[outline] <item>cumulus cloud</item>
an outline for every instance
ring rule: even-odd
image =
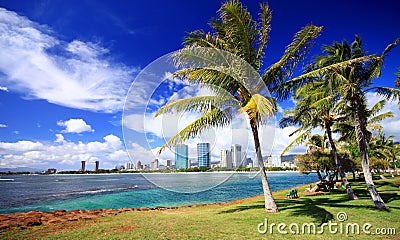
[[[0,86],[0,91],[3,91],[8,92],[9,91],[7,87],[4,87]]]
[[[82,119],[68,119],[70,120],[62,121],[58,121],[57,124],[58,126],[65,127],[65,129],[61,131],[64,133],[75,133],[90,132],[94,132],[90,125],[89,125]]]
[[[0,124],[0,128],[6,128],[8,126],[5,124]]]
[[[104,137],[102,142],[98,141],[85,143],[81,142],[76,143],[65,140],[62,134],[56,134],[56,138],[55,143],[26,141],[10,142],[0,142],[0,167],[16,167],[29,166],[31,167],[44,166],[48,167],[60,164],[67,168],[78,168],[80,161],[87,161],[91,163],[97,160],[101,161],[101,165],[105,168],[111,168],[118,163],[123,163],[128,161],[128,156],[122,147],[122,143],[119,137],[111,134]]]
[[[46,26],[38,24],[13,12],[0,7],[0,28],[2,33],[0,37],[0,48],[2,52],[0,56],[0,70],[6,77],[0,90],[7,90],[21,92],[32,98],[44,99],[52,103],[79,109],[107,112],[116,112],[121,110],[128,89],[132,79],[131,75],[138,70],[113,61],[108,55],[110,51],[97,43],[74,40],[70,42],[65,42],[57,38],[55,33]]]

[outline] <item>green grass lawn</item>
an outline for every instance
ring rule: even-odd
[[[288,191],[282,191],[274,194],[280,213],[265,213],[263,206],[263,197],[257,197],[251,198],[234,204],[188,207],[158,211],[139,211],[127,212],[111,217],[105,217],[98,220],[81,221],[50,225],[25,228],[26,229],[16,228],[0,232],[0,239],[138,239],[290,239],[391,239],[400,239],[400,191],[399,187],[400,177],[393,178],[388,176],[385,180],[377,179],[375,182],[382,197],[390,207],[390,211],[377,211],[367,191],[364,182],[360,181],[350,182],[361,200],[348,201],[345,191],[339,187],[336,192],[310,195],[305,192],[305,187],[298,188],[300,197],[296,199],[286,199],[285,195]],[[336,234],[330,232],[329,227],[325,225],[323,234],[302,234],[302,227],[304,223],[314,224],[317,232],[321,230],[321,224],[330,222],[338,225]],[[258,233],[257,226],[267,219],[269,227],[274,224],[272,235],[269,230],[264,234]],[[349,222],[360,225],[360,234],[353,234],[349,228],[350,234],[346,234],[346,226]],[[371,234],[379,231],[392,231],[388,228],[395,228],[396,235],[383,235]],[[341,222],[337,219],[338,212],[346,212],[347,220]],[[286,228],[281,229],[289,233],[285,235],[278,232],[277,227],[279,223],[286,224]],[[289,232],[289,224],[294,231],[297,223],[299,227],[299,234],[294,235]],[[369,235],[364,233],[362,229],[365,224],[370,224]],[[340,222],[342,225],[342,234],[340,234]],[[331,231],[336,230],[334,225]]]

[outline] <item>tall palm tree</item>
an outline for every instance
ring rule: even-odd
[[[343,169],[335,142],[332,136],[332,128],[341,114],[336,105],[338,98],[337,94],[334,91],[328,81],[322,78],[316,82],[311,82],[304,85],[299,89],[297,91],[294,97],[297,100],[295,110],[287,111],[284,118],[280,122],[280,126],[284,127],[295,124],[301,126],[290,135],[297,133],[302,133],[288,146],[289,148],[296,144],[301,144],[305,137],[311,133],[315,128],[321,128],[325,131],[332,153],[333,158],[335,162],[337,170],[346,189],[349,199],[353,200],[358,199],[349,182]],[[282,154],[289,149],[287,147]]]
[[[383,128],[380,122],[388,118],[393,118],[394,114],[390,111],[381,113],[381,109],[382,110],[386,104],[386,100],[381,100],[373,106],[365,111],[366,124],[365,129],[365,135],[368,143],[373,135],[373,131],[382,132]],[[340,133],[339,141],[347,142],[347,143],[356,145],[356,136],[353,115],[350,108],[346,107],[342,110],[344,113],[338,120],[334,126],[334,132]]]
[[[260,172],[265,200],[265,208],[267,212],[277,212],[278,209],[272,195],[264,167],[259,136],[259,127],[266,122],[268,117],[273,115],[276,111],[276,103],[275,99],[267,97],[267,88],[259,76],[271,83],[278,79],[285,79],[292,74],[294,68],[303,58],[322,28],[311,25],[305,27],[295,34],[293,41],[287,47],[281,59],[264,71],[261,70],[265,50],[269,39],[271,12],[267,4],[260,4],[260,17],[258,21],[254,20],[246,8],[238,0],[232,0],[224,3],[218,11],[218,18],[211,21],[210,25],[213,31],[207,32],[200,30],[189,33],[185,40],[185,47],[176,53],[173,58],[177,66],[184,68],[174,75],[187,80],[191,83],[198,83],[209,86],[214,92],[216,96],[204,96],[178,100],[170,102],[160,109],[158,114],[174,111],[178,112],[189,111],[202,111],[202,116],[183,129],[175,136],[168,140],[160,151],[165,147],[174,145],[200,133],[205,129],[216,126],[224,126],[230,122],[235,113],[245,113],[248,117],[253,136],[258,163],[260,167]],[[233,59],[230,54],[240,58],[243,62]],[[248,67],[243,68],[247,63]]]
[[[355,41],[350,45],[346,40],[342,43],[335,42],[332,46],[325,46],[323,51],[327,55],[322,55],[317,58],[317,63],[318,69],[309,72],[296,79],[292,79],[290,84],[295,85],[304,80],[311,77],[314,78],[324,74],[337,93],[341,96],[344,103],[348,105],[353,115],[356,138],[360,154],[363,171],[368,191],[369,191],[375,205],[379,209],[389,209],[378,193],[372,178],[369,166],[368,147],[366,123],[367,108],[366,97],[366,92],[374,90],[380,95],[389,100],[400,100],[400,90],[392,88],[373,86],[373,79],[380,76],[381,67],[388,52],[398,44],[399,39],[388,45],[384,51],[380,56],[374,55],[366,56],[365,52],[362,48],[362,38],[357,35]],[[354,60],[353,64],[342,66],[342,62]],[[326,70],[327,65],[330,69]],[[361,59],[365,59],[362,61],[357,61]]]

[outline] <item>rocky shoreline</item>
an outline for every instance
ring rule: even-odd
[[[98,219],[102,217],[109,216],[115,216],[122,212],[137,211],[160,211],[168,208],[162,207],[157,207],[155,208],[132,208],[110,209],[81,210],[73,210],[69,211],[63,210],[57,210],[50,212],[32,211],[26,212],[22,212],[7,214],[0,214],[0,231],[13,227],[28,227],[33,226],[46,225],[82,220],[93,220]]]
[[[8,229],[14,227],[19,227],[23,228],[27,227],[43,225],[48,225],[75,221],[86,220],[94,220],[98,219],[102,217],[111,216],[115,216],[119,214],[124,212],[137,211],[162,211],[170,209],[174,209],[183,208],[204,206],[217,205],[228,205],[241,202],[246,199],[242,199],[231,202],[225,203],[199,204],[187,205],[176,207],[163,207],[161,206],[153,208],[146,207],[138,208],[105,209],[83,210],[73,210],[69,211],[63,210],[57,210],[49,212],[36,211],[22,212],[6,214],[0,214],[0,231]]]

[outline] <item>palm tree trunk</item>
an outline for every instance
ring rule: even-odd
[[[370,170],[368,154],[368,147],[366,139],[361,126],[361,122],[359,114],[359,110],[357,105],[354,101],[352,104],[352,109],[354,117],[356,137],[359,149],[364,176],[368,191],[369,191],[373,201],[376,207],[380,210],[385,210],[389,209],[382,199],[378,193],[374,184]]]
[[[264,163],[262,157],[261,148],[259,140],[258,131],[258,127],[256,121],[253,119],[249,121],[252,129],[255,146],[257,156],[258,164],[260,169],[260,173],[262,184],[265,201],[265,208],[266,212],[278,212],[278,208],[273,198],[267,178],[266,173],[264,167]]]
[[[347,192],[348,198],[351,200],[357,200],[359,199],[352,188],[351,188],[350,184],[347,179],[342,167],[340,160],[338,157],[336,146],[333,140],[330,125],[327,125],[326,128],[328,139],[330,143],[334,158],[337,168],[337,169],[342,181],[342,183],[345,187]]]
[[[322,182],[323,180],[322,176],[320,172],[319,167],[317,168],[319,169],[316,169],[317,176],[320,181]]]

